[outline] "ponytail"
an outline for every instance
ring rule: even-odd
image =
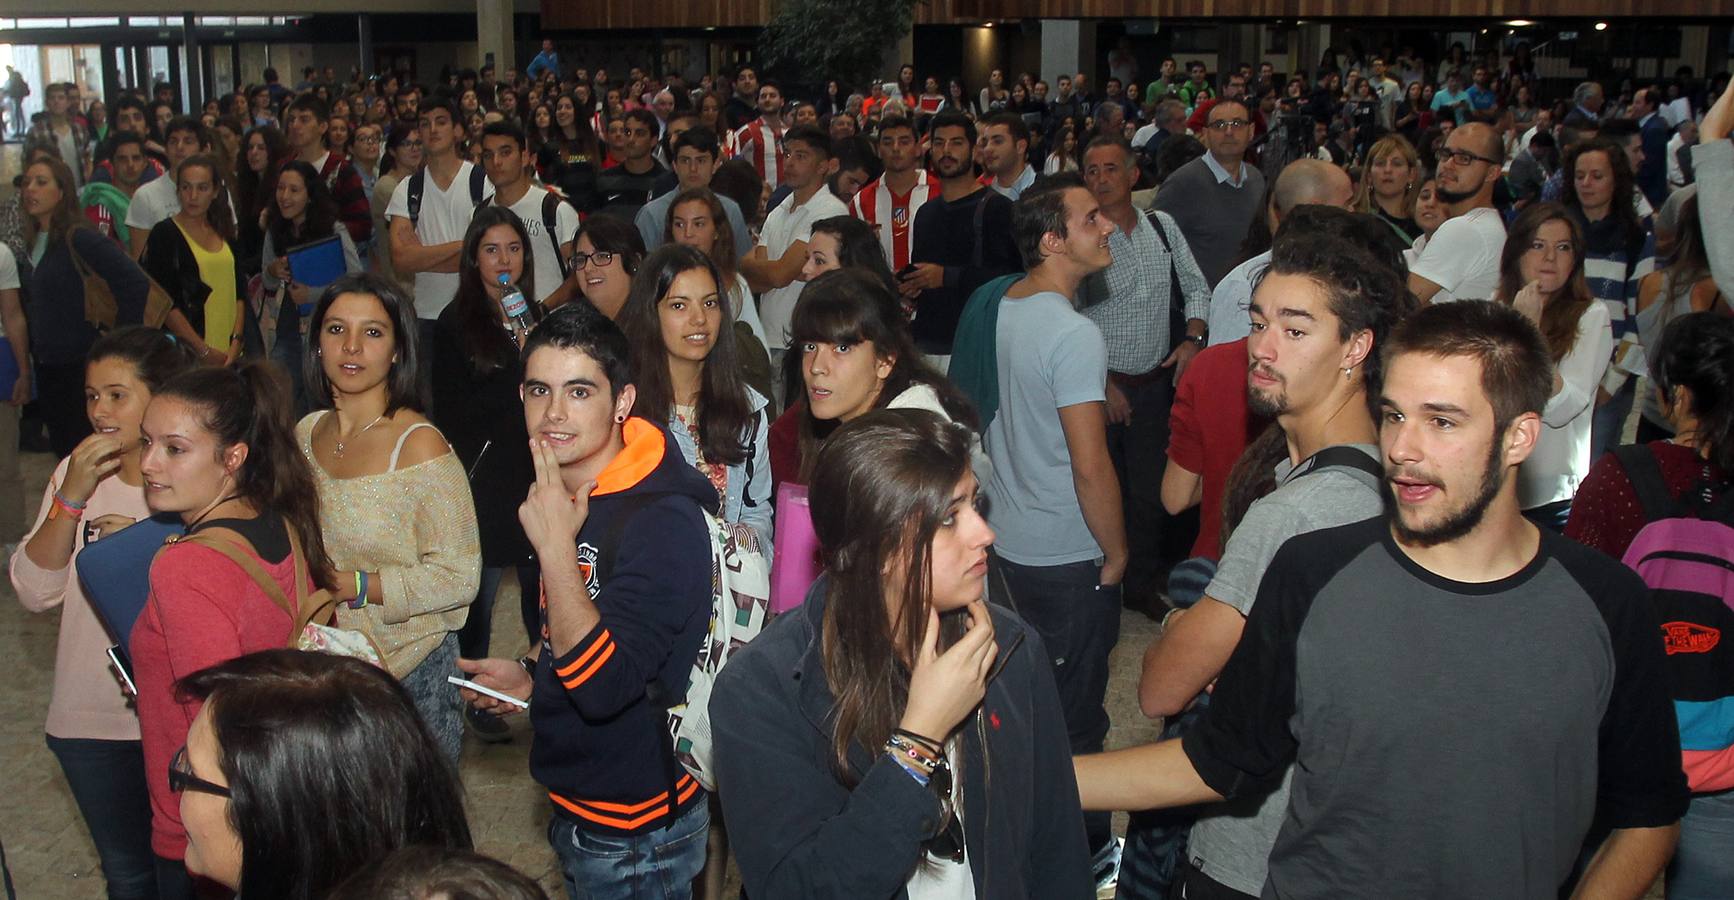
[[[253,361],[236,370],[212,367],[200,368],[174,378],[161,390],[163,395],[174,396],[203,411],[203,426],[215,435],[220,449],[243,443],[249,450],[236,475],[236,493],[262,514],[281,515],[300,542],[312,577],[320,587],[336,588],[327,582],[332,566],[325,549],[320,526],[317,488],[309,464],[295,440],[289,388],[281,374],[268,364]]]

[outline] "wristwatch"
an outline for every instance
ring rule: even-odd
[[[1191,334],[1184,335],[1183,338],[1185,341],[1193,343],[1202,348],[1207,344],[1207,335],[1203,333],[1195,335]]]

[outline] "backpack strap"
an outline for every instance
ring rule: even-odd
[[[469,180],[470,195],[473,207],[479,207],[484,202],[485,174],[483,167],[472,164]]]
[[[1186,324],[1184,295],[1178,275],[1177,260],[1170,240],[1156,210],[1152,209],[1145,212],[1145,217],[1152,226],[1164,250],[1169,256],[1168,266],[1170,283],[1169,300],[1169,320],[1170,336],[1168,352],[1172,353],[1184,339]]]
[[[543,195],[541,214],[545,232],[551,245],[554,257],[563,280],[570,277],[571,273],[568,261],[562,253],[557,229],[560,200],[551,190]]]
[[[754,508],[759,505],[748,493],[747,488],[752,483],[754,474],[754,459],[756,455],[757,430],[766,412],[762,409],[754,413],[749,426],[749,438],[744,466],[745,480],[742,486],[741,494],[744,507]]]
[[[407,192],[407,203],[408,215],[413,228],[418,223],[426,180],[426,169],[425,164],[410,175]]]
[[[1625,471],[1640,504],[1646,523],[1680,516],[1681,510],[1679,502],[1668,489],[1665,479],[1653,452],[1646,445],[1624,445],[1613,448],[1612,453]]]
[[[1303,462],[1304,469],[1297,475],[1291,474],[1290,478],[1303,477],[1331,469],[1353,469],[1373,477],[1376,482],[1382,482],[1385,476],[1384,468],[1366,453],[1354,447],[1346,445],[1335,445],[1320,450]]]
[[[293,625],[285,644],[293,648],[307,620],[300,615],[297,605],[292,605],[282,589],[241,541],[218,533],[206,532],[192,532],[175,539],[173,543],[193,543],[210,549],[227,558],[243,571],[271,601],[291,617]],[[293,530],[289,529],[292,555],[296,566],[296,590],[300,594],[305,568],[305,563]]]

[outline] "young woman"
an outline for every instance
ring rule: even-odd
[[[1375,214],[1390,227],[1406,249],[1424,232],[1414,220],[1416,198],[1419,191],[1422,174],[1418,154],[1410,143],[1399,135],[1388,135],[1374,142],[1368,153],[1368,164],[1362,175],[1354,204],[1355,211]]]
[[[286,649],[255,653],[189,674],[178,683],[180,693],[203,703],[168,776],[177,793],[189,838],[187,868],[254,900],[297,900],[323,896],[347,877],[368,870],[393,851],[411,846],[466,850],[472,847],[457,771],[434,751],[434,740],[401,686],[375,667],[354,659]]]
[[[946,97],[941,111],[949,111],[961,113],[973,120],[980,116],[980,108],[976,101],[969,93],[961,78],[953,77],[948,81]]]
[[[766,395],[746,385],[737,360],[729,293],[718,290],[723,278],[711,259],[690,246],[670,243],[650,255],[634,277],[631,294],[618,320],[631,346],[637,397],[632,414],[667,426],[686,460],[710,480],[721,501],[721,521],[749,528],[768,558],[771,550],[773,502],[769,458],[770,413]]]
[[[494,596],[507,570],[515,567],[526,637],[539,634],[539,568],[517,516],[525,488],[535,478],[519,391],[523,378],[518,336],[510,330],[500,300],[499,276],[503,274],[529,298],[534,296],[532,241],[518,217],[505,208],[489,205],[475,211],[460,253],[458,293],[436,321],[431,348],[433,369],[431,419],[446,437],[468,476],[480,537],[481,558],[480,587],[457,639],[461,657],[475,659],[488,657]],[[475,733],[485,741],[500,740],[509,734],[504,722],[489,713],[471,709],[465,711]],[[545,311],[534,300],[526,300],[532,320],[539,321]]]
[[[593,216],[585,223],[576,240],[572,270],[578,277],[578,287],[584,298],[610,319],[617,318],[630,290],[631,282],[646,254],[642,237],[633,223],[617,216]]]
[[[245,278],[237,261],[241,257],[235,242],[234,217],[228,206],[228,193],[214,159],[199,154],[183,162],[175,174],[180,211],[151,229],[139,264],[175,301],[166,326],[194,349],[204,364],[228,365],[240,357],[244,322]]]
[[[158,329],[132,325],[104,335],[93,345],[86,369],[85,409],[95,433],[85,439],[51,474],[32,530],[9,560],[12,585],[22,606],[33,613],[61,609],[51,700],[46,725],[47,738],[94,842],[110,897],[146,897],[155,895],[156,885],[150,845],[150,805],[138,720],[103,654],[115,642],[93,612],[78,577],[79,553],[84,546],[149,515],[140,469],[139,426],[152,395],[170,379],[197,364],[185,346]]]
[[[1423,101],[1423,85],[1418,81],[1409,83],[1405,89],[1403,97],[1396,106],[1393,122],[1393,130],[1410,142],[1412,147],[1417,144],[1423,131],[1430,125],[1431,113]]]
[[[811,487],[813,521],[826,569],[803,606],[779,618],[724,668],[711,699],[720,797],[746,893],[761,900],[823,896],[1053,898],[1091,896],[1091,874],[1058,697],[1038,636],[1014,615],[987,602],[987,551],[994,534],[978,510],[968,431],[925,409],[877,411],[840,428],[818,455]]]
[[[328,121],[329,126],[327,134],[327,147],[330,152],[347,157],[351,156],[350,139],[352,130],[348,118],[344,116],[332,115]]]
[[[315,169],[303,160],[291,160],[277,175],[275,200],[267,210],[265,236],[261,254],[263,286],[266,292],[264,309],[259,310],[260,326],[268,358],[282,366],[289,375],[297,412],[307,410],[306,388],[302,379],[302,358],[308,321],[302,311],[311,312],[320,286],[311,287],[294,279],[287,251],[330,235],[339,238],[347,273],[359,273],[363,268],[349,232],[338,217],[336,203]]]
[[[1044,173],[1049,174],[1068,172],[1076,172],[1080,170],[1078,142],[1075,130],[1064,128],[1056,138],[1054,149],[1049,155],[1044,165]]]
[[[600,200],[596,195],[596,176],[601,167],[602,149],[589,117],[582,112],[577,100],[569,95],[561,95],[554,101],[552,109],[554,118],[552,133],[543,141],[538,157],[539,168],[548,184],[558,186],[576,208],[586,210],[594,208]]]
[[[26,166],[20,191],[23,241],[32,267],[24,284],[25,313],[41,414],[45,420],[52,452],[64,458],[92,431],[82,408],[87,354],[100,334],[85,318],[84,282],[80,271],[88,271],[106,283],[118,307],[117,325],[140,323],[150,286],[139,266],[113,241],[89,227],[77,204],[77,191],[71,170],[59,159],[43,154]]]
[[[1668,494],[1676,500],[1727,505],[1734,475],[1734,319],[1716,312],[1691,312],[1672,320],[1649,355],[1650,377],[1675,436],[1643,444]],[[1694,794],[1680,825],[1680,839],[1666,873],[1666,896],[1680,900],[1720,897],[1734,881],[1734,836],[1726,825],[1734,816],[1734,791],[1730,790],[1725,762],[1727,739],[1708,718],[1697,715],[1707,700],[1728,694],[1726,680],[1706,685],[1704,678],[1725,678],[1700,662],[1702,653],[1671,654],[1673,689],[1685,751],[1683,761]],[[1610,453],[1598,460],[1585,478],[1566,528],[1566,536],[1620,559],[1648,520],[1626,464]]]
[[[385,218],[385,212],[397,185],[420,167],[423,154],[423,147],[416,128],[390,128],[386,142],[379,175],[370,200],[375,235],[389,235],[389,230]],[[390,280],[405,296],[413,301],[413,278],[402,278],[396,274],[391,257],[389,241],[376,239],[373,243],[372,270]]]
[[[719,284],[725,294],[736,345],[736,358],[742,377],[763,396],[769,397],[772,377],[763,328],[752,293],[744,276],[737,272],[737,239],[717,196],[707,187],[682,190],[671,205],[664,241],[690,246],[707,256],[718,269]]]
[[[545,103],[535,105],[530,118],[530,127],[526,129],[531,152],[538,157],[538,172],[545,182],[549,177],[547,172],[542,170],[540,159],[542,148],[555,139],[554,118],[552,107]]]
[[[420,412],[418,357],[413,308],[383,278],[364,274],[345,276],[325,289],[311,319],[317,339],[306,358],[306,381],[317,410],[296,425],[296,438],[318,484],[321,531],[332,551],[338,626],[365,633],[381,651],[387,668],[402,681],[447,758],[456,766],[462,743],[461,704],[445,679],[456,672],[457,636],[477,591],[481,559],[476,519],[465,470],[439,431]]]
[[[918,133],[925,132],[925,122],[939,112],[946,100],[938,78],[930,75],[925,78],[923,88],[912,111],[916,120]]]
[[[263,240],[262,220],[264,212],[272,202],[274,173],[282,163],[293,157],[284,134],[274,127],[264,126],[248,131],[242,143],[242,151],[235,168],[234,193],[238,216],[238,238],[243,247],[257,251]]]
[[[236,369],[204,367],[176,376],[153,395],[142,421],[140,471],[152,513],[179,515],[190,534],[204,534],[250,562],[246,568],[217,548],[183,539],[164,548],[150,565],[149,596],[130,638],[145,767],[152,807],[151,844],[156,857],[159,892],[163,898],[191,898],[194,890],[182,862],[188,839],[167,777],[172,758],[185,741],[200,704],[177,696],[173,687],[179,676],[255,651],[282,647],[290,640],[295,618],[263,589],[249,569],[259,570],[285,598],[330,586],[330,565],[319,529],[317,490],[305,460],[295,447],[286,386],[272,366],[254,362]]]
[[[1437,195],[1437,185],[1434,179],[1429,178],[1421,182],[1416,197],[1414,220],[1422,233],[1411,247],[1403,251],[1405,262],[1412,265],[1428,240],[1445,221],[1446,215]]]
[[[893,292],[874,274],[851,268],[819,275],[804,288],[791,325],[791,356],[799,361],[802,390],[791,394],[789,407],[774,424],[770,438],[772,474],[777,482],[805,483],[820,444],[840,425],[876,409],[912,407],[931,410],[974,431],[978,422],[967,400],[941,375],[924,362],[907,330],[905,315]],[[986,456],[972,443],[972,460],[979,472],[986,472]]]
[[[1694,195],[1681,205],[1672,261],[1666,269],[1648,274],[1640,283],[1637,301],[1636,326],[1647,357],[1659,352],[1662,334],[1671,321],[1689,313],[1716,310],[1726,314],[1729,301],[1718,292],[1711,274],[1703,231],[1698,214],[1698,199]],[[1674,431],[1656,393],[1652,390],[1644,395],[1636,441],[1643,443],[1668,439]]]
[[[1608,307],[1596,301],[1585,282],[1583,239],[1571,214],[1559,204],[1544,202],[1527,207],[1512,224],[1502,253],[1498,299],[1510,304],[1536,324],[1547,341],[1555,366],[1553,391],[1542,413],[1543,433],[1533,454],[1519,467],[1518,500],[1526,515],[1538,524],[1559,530],[1564,528],[1574,494],[1592,464],[1589,441],[1596,391],[1607,368],[1613,342]]]

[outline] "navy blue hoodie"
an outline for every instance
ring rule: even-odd
[[[665,430],[641,418],[630,418],[624,426],[626,448],[599,474],[586,521],[577,537],[579,566],[585,587],[600,612],[601,622],[567,654],[555,656],[547,635],[545,597],[542,643],[530,708],[534,734],[530,760],[532,775],[549,790],[556,810],[583,831],[617,834],[639,834],[669,824],[673,796],[675,817],[705,798],[699,785],[671,756],[664,709],[646,697],[653,681],[673,696],[683,695],[690,669],[708,630],[712,581],[710,535],[700,509],[715,512],[719,498],[713,485],[685,461]],[[615,555],[606,565],[599,565],[599,554],[616,533]]]

